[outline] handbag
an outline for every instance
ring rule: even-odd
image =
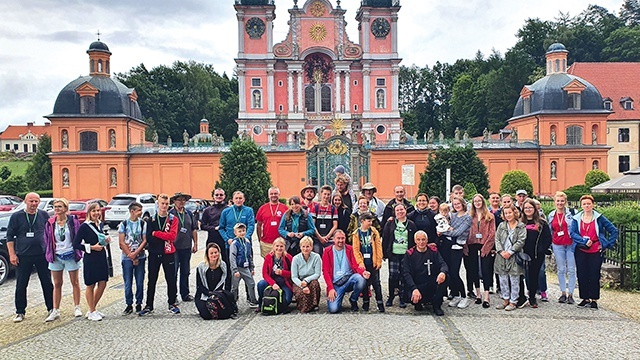
[[[347,282],[350,278],[352,274],[348,274],[341,277],[335,281],[333,283],[334,286],[342,286],[347,283]]]
[[[107,235],[104,234],[96,230],[94,226],[89,225],[89,226],[94,232],[97,236],[98,238],[98,242],[101,246],[105,246],[108,245],[109,242],[107,242]]]
[[[519,251],[514,254],[517,265],[518,265],[524,268],[527,268],[531,259],[531,257],[523,251]]]

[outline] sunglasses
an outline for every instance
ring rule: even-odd
[[[214,196],[218,197],[219,196],[224,196],[224,194],[214,194]]]

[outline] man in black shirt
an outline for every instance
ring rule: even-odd
[[[405,295],[408,301],[414,304],[416,310],[422,310],[424,302],[432,304],[435,315],[440,316],[445,315],[441,307],[446,288],[446,281],[448,272],[448,268],[446,264],[434,244],[428,244],[427,234],[421,230],[416,232],[414,238],[416,246],[408,250],[403,259],[402,265],[405,291]]]
[[[8,223],[7,234],[7,246],[11,263],[16,267],[16,284],[15,297],[16,315],[13,321],[17,323],[23,321],[25,316],[27,303],[27,288],[32,269],[35,264],[43,292],[46,307],[49,312],[53,309],[53,286],[51,280],[51,276],[45,256],[44,235],[44,229],[49,216],[46,211],[38,209],[40,198],[37,193],[30,193],[25,196],[26,209],[13,213]]]
[[[193,297],[189,293],[189,279],[191,254],[197,252],[198,247],[197,218],[189,210],[185,208],[185,204],[192,196],[178,192],[171,199],[174,203],[174,208],[169,212],[178,218],[179,224],[177,237],[175,241],[176,253],[176,268],[180,273],[179,279],[180,283],[179,289],[181,297],[183,301],[193,301]]]
[[[208,232],[207,245],[212,242],[218,244],[221,250],[221,259],[225,262],[227,269],[224,290],[231,290],[231,283],[230,268],[229,255],[227,250],[225,250],[227,245],[219,231],[219,224],[221,213],[227,206],[225,199],[225,194],[224,190],[220,188],[216,188],[214,191],[214,202],[203,211],[201,226],[202,230],[206,230]]]

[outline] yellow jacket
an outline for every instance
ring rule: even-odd
[[[382,248],[382,243],[380,235],[378,231],[372,225],[371,230],[372,261],[375,269],[380,269],[382,265],[382,259],[383,255]],[[360,267],[364,267],[364,259],[363,255],[360,250],[361,246],[361,241],[358,229],[356,229],[351,235],[353,243],[353,249],[355,258],[357,262]]]

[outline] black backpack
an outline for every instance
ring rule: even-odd
[[[206,307],[213,319],[228,319],[234,316],[237,312],[237,306],[232,293],[228,291],[224,290],[218,291],[213,291],[209,297],[206,302]]]
[[[261,313],[264,315],[276,315],[282,313],[284,309],[283,302],[284,304],[284,293],[282,289],[275,290],[270,286],[264,289],[261,307]]]

